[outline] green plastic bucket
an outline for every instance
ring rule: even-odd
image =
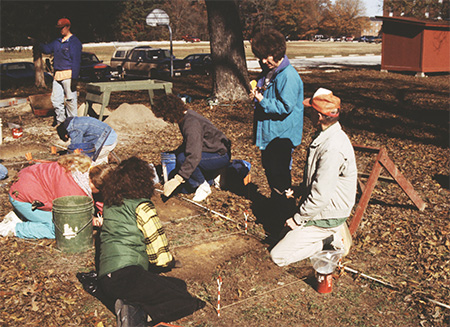
[[[57,248],[64,252],[71,253],[77,253],[86,251],[92,248],[93,244],[93,228],[92,224],[93,210],[93,202],[91,198],[87,196],[65,196],[53,200],[53,207],[52,211],[55,228],[56,244]]]

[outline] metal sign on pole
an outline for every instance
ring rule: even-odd
[[[170,40],[170,76],[173,77],[173,55],[172,34],[172,30],[170,26],[170,19],[166,12],[164,10],[158,9],[154,9],[152,12],[147,15],[146,20],[146,24],[152,27],[161,26],[167,26],[169,30]]]

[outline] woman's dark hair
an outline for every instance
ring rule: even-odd
[[[96,166],[92,166],[89,171],[89,178],[92,183],[97,189],[101,191],[102,188],[108,174],[112,171],[117,168],[117,164],[101,164]]]
[[[109,206],[116,205],[122,205],[124,199],[130,199],[149,198],[153,195],[154,189],[154,185],[153,181],[154,177],[154,172],[147,162],[136,157],[132,157],[121,162],[116,169],[109,173],[106,177],[103,184],[102,191],[105,205]]]
[[[154,102],[151,108],[156,117],[159,117],[166,121],[173,123],[179,123],[184,118],[187,108],[184,103],[180,98],[173,94],[169,94],[160,96],[154,98]]]
[[[269,56],[273,56],[275,62],[277,62],[283,58],[286,52],[286,41],[284,36],[279,31],[272,29],[268,29],[263,31],[257,32],[252,39],[251,42],[252,51],[256,57],[260,59],[264,59]]]

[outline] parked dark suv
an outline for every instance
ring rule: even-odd
[[[80,75],[79,79],[88,82],[109,81],[111,78],[111,67],[100,60],[98,58],[94,53],[88,52],[82,52],[81,59]]]
[[[123,62],[122,67],[122,75],[126,78],[134,77],[155,78],[170,78],[170,54],[169,50],[156,48],[142,47],[135,47],[130,52],[127,57]],[[173,56],[173,76],[180,76],[190,72],[190,63],[182,59],[177,59]]]
[[[184,60],[191,63],[191,70],[193,74],[203,74],[208,75],[211,73],[212,67],[212,63],[211,54],[207,53],[201,53],[197,54],[191,54],[185,57]]]

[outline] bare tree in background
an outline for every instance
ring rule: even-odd
[[[248,99],[249,81],[244,50],[241,21],[240,21],[237,1],[222,1],[206,0],[207,11],[208,15],[208,24],[210,36],[210,44],[213,63],[213,94],[221,101],[240,101]]]
[[[327,15],[321,27],[329,35],[337,36],[348,35],[354,35],[361,30],[361,25],[363,21],[361,18],[365,15],[365,8],[362,0],[336,0],[333,6],[331,5]]]
[[[245,38],[250,38],[254,34],[256,30],[266,28],[264,27],[273,26],[274,22],[274,12],[277,7],[278,0],[240,0],[239,3],[240,7],[240,11],[242,14],[241,18],[243,19],[243,34]]]
[[[388,12],[393,12],[394,16],[415,17],[421,19],[439,19],[450,20],[450,0],[423,0],[419,1],[415,0],[384,0],[384,9]]]
[[[193,36],[200,37],[202,40],[208,37],[206,13],[206,7],[204,3],[200,2],[194,2],[183,0],[173,0],[164,2],[163,9],[169,14],[172,28],[173,35],[175,39],[181,39],[182,36],[186,34],[192,34]]]

